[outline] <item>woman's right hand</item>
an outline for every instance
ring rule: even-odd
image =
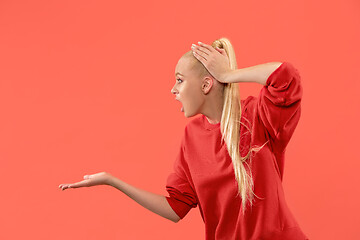
[[[84,178],[85,180],[79,182],[66,184],[60,184],[59,187],[60,188],[63,190],[67,189],[68,188],[72,188],[89,187],[99,185],[109,185],[109,181],[112,176],[111,174],[105,172],[102,172],[98,173],[90,175],[85,175]]]

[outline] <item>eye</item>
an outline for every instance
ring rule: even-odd
[[[182,81],[180,83],[183,81],[180,79],[175,79],[178,81]]]

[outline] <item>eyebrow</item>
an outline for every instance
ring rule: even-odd
[[[179,75],[184,76],[184,75],[178,72],[174,75]]]

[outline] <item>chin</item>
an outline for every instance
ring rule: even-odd
[[[198,114],[199,113],[191,113],[193,114],[187,113],[185,110],[184,112],[184,116],[187,118],[193,117],[194,116]]]

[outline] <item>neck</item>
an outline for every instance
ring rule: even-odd
[[[221,120],[223,108],[224,100],[222,96],[220,96],[218,97],[213,99],[209,99],[209,101],[207,101],[203,111],[202,114],[206,116],[207,119],[210,124],[216,124],[220,122]]]

